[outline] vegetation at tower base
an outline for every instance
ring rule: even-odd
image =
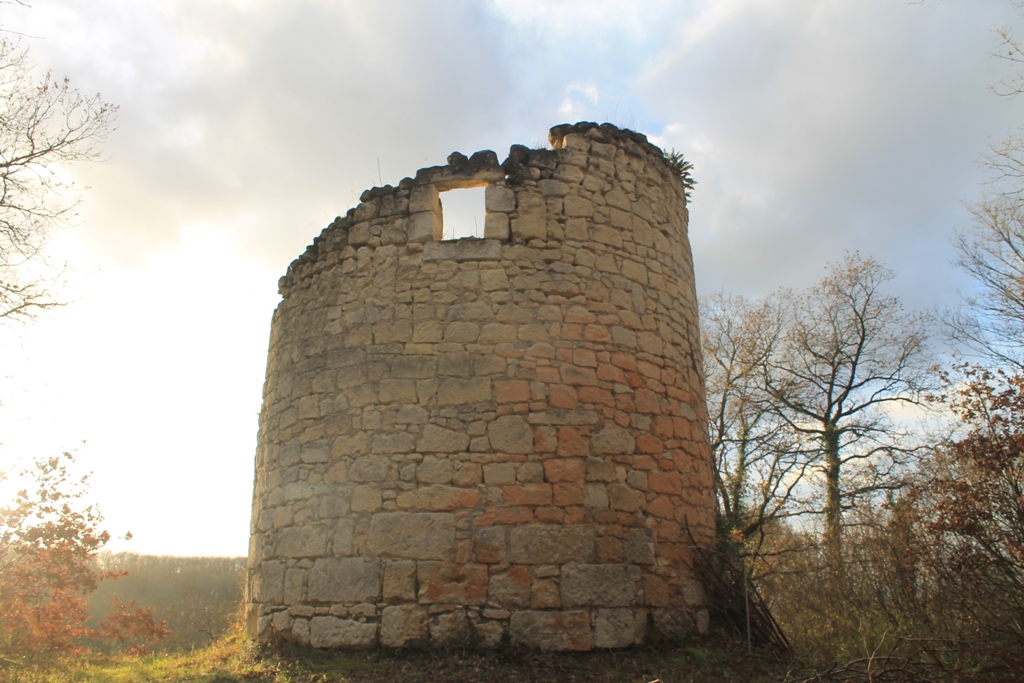
[[[678,172],[644,136],[605,124],[581,123],[551,129],[551,150],[513,145],[503,163],[492,151],[450,155],[447,165],[423,169],[398,184],[365,191],[360,205],[332,223],[291,266],[279,285],[283,299],[274,315],[257,454],[247,606],[247,632],[262,641],[279,639],[317,647],[510,642],[554,651],[618,647],[707,629],[707,604],[693,569],[694,550],[712,542],[714,507],[692,262],[687,236],[686,188]],[[443,240],[442,193],[449,190],[485,186],[484,239]]]

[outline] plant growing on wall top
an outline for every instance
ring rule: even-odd
[[[694,164],[685,160],[683,153],[673,149],[669,151],[663,151],[663,156],[665,161],[675,174],[681,179],[684,189],[684,195],[688,201],[696,182],[691,173]]]

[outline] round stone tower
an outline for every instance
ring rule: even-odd
[[[606,124],[580,123],[551,129],[551,150],[513,146],[503,164],[491,151],[449,156],[448,165],[420,170],[413,179],[363,192],[360,205],[328,226],[280,280],[282,299],[273,319],[257,454],[247,589],[247,627],[250,638],[291,640],[317,647],[508,641],[549,650],[618,647],[707,628],[703,591],[693,576],[694,546],[706,546],[713,536],[714,508],[685,187],[662,153],[642,135]],[[485,186],[485,238],[443,241],[441,192]]]

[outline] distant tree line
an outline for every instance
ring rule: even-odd
[[[204,647],[228,631],[240,619],[246,558],[157,556],[102,552],[95,560],[100,572],[121,576],[117,580],[101,582],[91,597],[89,613],[92,620],[100,620],[110,601],[134,601],[152,608],[154,616],[166,623],[168,635],[153,647],[160,651],[180,651]]]

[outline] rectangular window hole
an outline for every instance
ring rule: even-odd
[[[484,234],[484,227],[485,187],[480,187],[465,189],[457,189],[443,192],[440,196],[442,208],[442,240],[453,240],[471,237],[482,238]]]

